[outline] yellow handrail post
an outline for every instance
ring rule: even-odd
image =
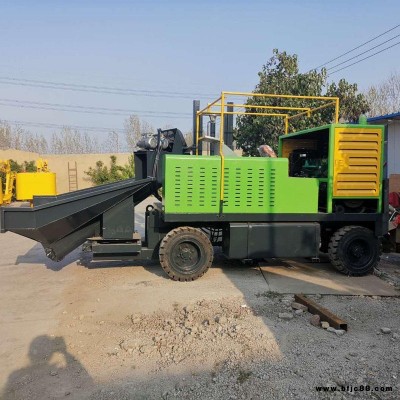
[[[200,118],[200,114],[198,110],[196,113],[196,144],[195,142],[196,150],[196,155],[198,155],[198,150],[199,136]]]
[[[219,151],[221,159],[221,163],[220,194],[220,213],[222,214],[223,209],[224,189],[224,161],[223,148],[224,125],[225,103],[225,94],[226,93],[222,92],[221,97],[221,104],[220,125],[220,134]]]
[[[339,121],[339,98],[336,98],[335,111],[335,123],[338,123]]]

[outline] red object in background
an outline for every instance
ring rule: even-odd
[[[400,206],[400,197],[399,193],[395,192],[391,192],[390,194],[389,192],[389,204],[395,208],[399,208]]]

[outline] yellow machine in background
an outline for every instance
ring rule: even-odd
[[[49,171],[47,161],[39,158],[36,163],[37,172],[27,172],[17,173],[16,178],[16,199],[19,201],[28,201],[32,200],[34,195],[56,195],[56,174]]]
[[[3,193],[3,184],[0,179],[0,206],[3,204],[10,204],[12,199],[13,189],[15,182],[16,177],[16,173],[11,172],[11,165],[9,160],[4,161],[0,160],[0,172],[3,172],[5,175],[5,187]]]
[[[5,172],[6,178],[5,191],[0,185],[0,205],[5,204],[10,204],[12,199],[14,186],[15,188],[15,196],[17,201],[31,201],[35,195],[56,195],[56,174],[49,171],[47,161],[39,158],[36,163],[37,172],[24,172],[16,173],[11,171],[10,161],[0,161],[0,171]]]

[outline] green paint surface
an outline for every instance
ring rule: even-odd
[[[223,214],[242,213],[246,214],[263,213],[316,213],[318,205],[318,179],[308,178],[288,178],[288,160],[284,158],[275,158],[253,157],[249,158],[235,157],[226,157],[224,169]],[[167,155],[165,159],[164,194],[163,205],[166,213],[219,213],[221,175],[221,158],[217,156],[187,156]]]

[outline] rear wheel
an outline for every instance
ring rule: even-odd
[[[160,244],[159,257],[161,266],[164,270],[173,280],[182,281],[192,281],[202,276],[211,266],[213,258],[213,247],[207,235],[199,229],[191,227],[179,227],[170,231],[163,239]]]
[[[379,239],[375,237],[372,231],[364,227],[358,226],[345,226],[334,233],[330,239],[328,251],[330,261],[336,269],[344,274],[358,276],[367,274],[373,271],[379,260],[380,252],[380,243]]]

